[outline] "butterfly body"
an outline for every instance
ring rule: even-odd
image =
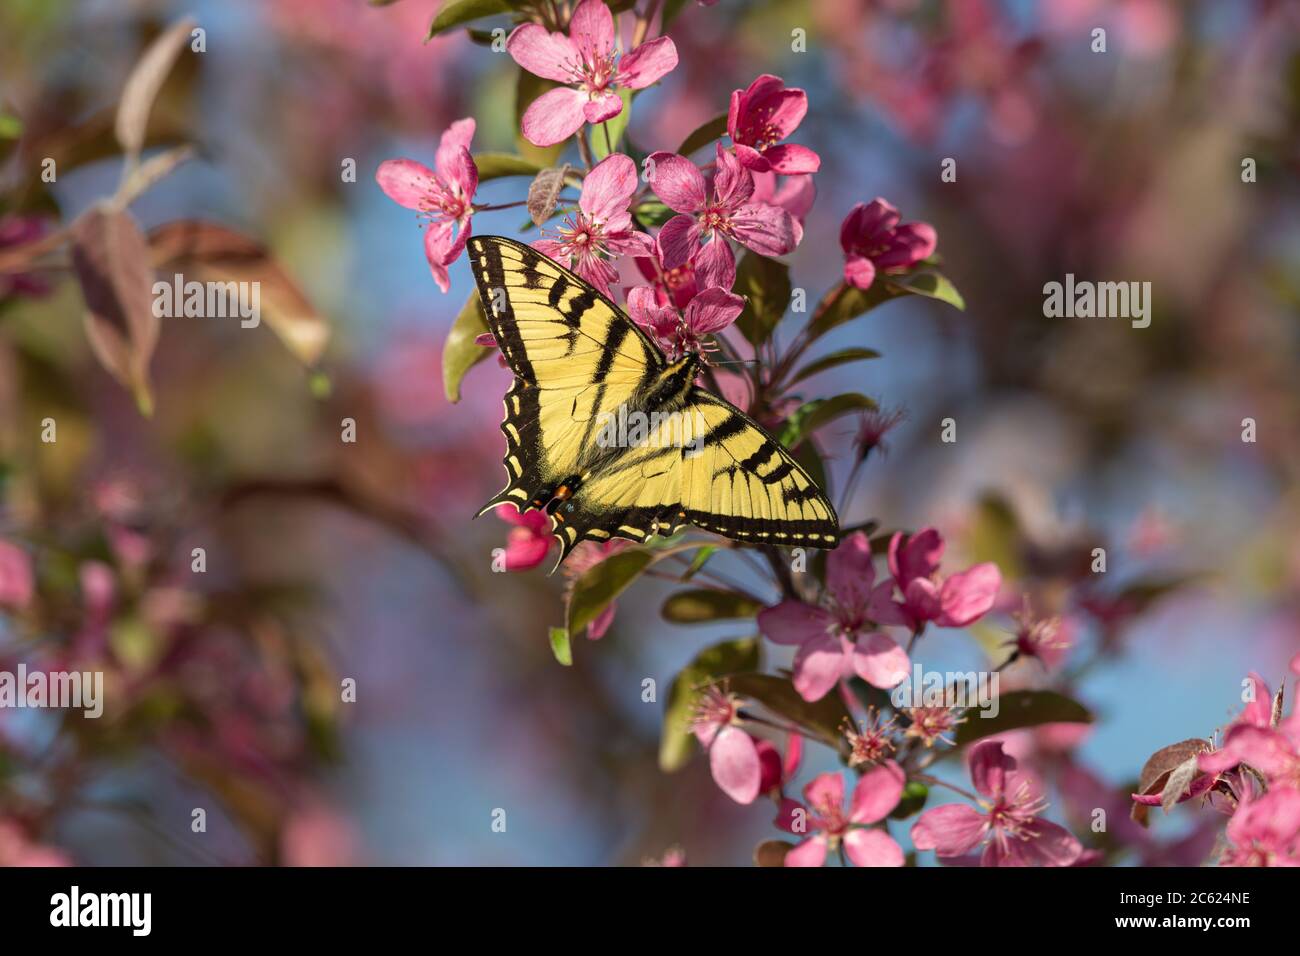
[[[785,449],[744,413],[695,384],[702,361],[692,352],[670,363],[640,328],[588,283],[526,245],[500,237],[474,236],[466,244],[488,324],[516,378],[504,397],[507,485],[479,513],[510,502],[520,510],[546,509],[562,547],[561,562],[581,540],[607,541],[618,536],[638,542],[691,525],[743,541],[786,546],[835,547],[839,525],[829,500]]]

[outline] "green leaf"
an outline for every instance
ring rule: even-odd
[[[728,681],[731,692],[754,699],[771,711],[812,732],[829,744],[833,742],[836,747],[846,746],[842,733],[842,726],[853,721],[840,695],[833,691],[817,701],[810,702],[803,699],[788,678],[760,673],[739,673],[731,676]]]
[[[632,106],[633,89],[621,88],[617,91],[623,103],[623,109],[615,116],[591,130],[591,142],[594,154],[598,161],[617,151],[622,137],[630,121]]]
[[[563,666],[571,666],[573,658],[569,632],[565,628],[559,627],[551,627],[548,631],[549,642],[556,660]]]
[[[460,401],[461,383],[469,369],[492,354],[493,350],[479,345],[475,341],[476,337],[489,331],[478,293],[473,291],[450,329],[442,350],[442,366],[445,394],[450,402]]]
[[[659,200],[647,200],[634,208],[633,213],[636,219],[647,226],[661,226],[675,215],[675,211]]]
[[[957,727],[955,735],[956,746],[960,747],[982,738],[1012,730],[1056,722],[1091,723],[1094,717],[1082,704],[1057,692],[1048,690],[1023,690],[999,694],[997,716],[983,717],[977,709],[968,710],[966,721]]]
[[[790,381],[791,385],[832,368],[852,362],[880,358],[880,353],[874,349],[862,348],[846,348],[817,359],[800,369]]]
[[[674,772],[686,765],[696,745],[695,737],[689,730],[690,722],[700,691],[705,687],[731,674],[754,671],[760,664],[760,647],[758,637],[724,641],[703,649],[674,679],[666,702],[660,742],[659,765],[664,772]]]
[[[489,16],[509,12],[513,5],[507,0],[451,0],[440,8],[430,26],[425,42],[446,31],[461,25]]]
[[[788,266],[776,260],[767,258],[752,252],[746,252],[738,265],[734,291],[748,299],[745,308],[737,320],[737,327],[751,344],[759,345],[768,339],[788,308],[792,292]]]
[[[846,393],[826,399],[817,399],[806,403],[792,413],[780,435],[783,444],[788,448],[792,448],[822,427],[843,416],[855,412],[876,409],[876,402],[867,396],[856,393]]]
[[[889,815],[889,819],[904,820],[920,811],[924,806],[928,797],[929,787],[920,781],[913,780],[907,782],[899,802]]]
[[[516,87],[516,108],[515,112],[516,146],[519,155],[543,168],[554,166],[561,155],[565,146],[563,142],[547,147],[536,146],[524,138],[521,131],[522,118],[528,106],[539,97],[560,85],[556,82],[538,77],[528,71],[520,69]]]
[[[726,134],[728,117],[725,113],[708,121],[689,134],[678,149],[677,153],[682,156],[688,156],[695,151]]]
[[[889,284],[901,287],[904,291],[938,300],[964,311],[965,307],[964,299],[952,283],[942,274],[935,272],[921,272],[888,280]]]
[[[814,339],[891,299],[906,294],[882,281],[873,283],[869,290],[864,291],[843,283],[830,290],[820,302],[809,324],[809,338]]]
[[[752,617],[764,606],[745,596],[718,589],[708,588],[697,588],[678,592],[670,596],[662,606],[661,615],[667,621],[680,624],[705,623],[720,620]]]
[[[478,154],[473,157],[478,170],[478,177],[480,182],[511,176],[534,176],[544,168],[531,160],[520,156],[506,153],[486,152]]]
[[[793,456],[823,492],[827,490],[827,477],[824,464],[819,451],[813,441],[803,441],[792,452]],[[820,550],[817,555],[824,554]]]
[[[707,545],[698,549],[690,565],[681,578],[683,582],[688,581],[699,571],[701,570],[714,553],[720,550],[718,546],[711,545]]]
[[[566,629],[571,638],[580,633],[643,572],[654,559],[655,555],[647,550],[636,548],[613,554],[592,567],[575,582],[566,612]]]

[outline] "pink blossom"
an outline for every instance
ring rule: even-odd
[[[21,610],[27,607],[33,597],[34,589],[34,579],[30,560],[26,552],[18,546],[0,539],[0,607],[8,607]]]
[[[965,722],[966,718],[955,708],[940,706],[920,706],[901,709],[901,713],[909,720],[904,736],[920,740],[928,749],[938,741],[951,746],[956,743],[954,735],[957,726]]]
[[[918,850],[935,850],[939,857],[960,857],[983,843],[982,866],[1070,866],[1082,854],[1082,846],[1076,838],[1061,826],[1040,818],[1047,805],[1041,786],[1030,774],[1018,770],[1016,760],[1005,754],[1001,741],[985,741],[972,747],[968,759],[971,778],[977,792],[988,800],[980,800],[980,809],[961,803],[948,804],[925,811],[911,830],[912,841]]]
[[[855,439],[855,442],[859,458],[865,458],[874,450],[879,449],[881,454],[888,453],[889,446],[885,439],[888,434],[904,420],[906,414],[900,409],[891,410],[873,409],[863,413]]]
[[[992,607],[1001,584],[1000,572],[994,564],[985,562],[944,579],[937,573],[945,545],[940,533],[934,528],[926,528],[908,538],[898,531],[891,539],[887,560],[902,599],[880,610],[879,623],[903,624],[915,631],[930,621],[941,627],[964,627],[979,619]]]
[[[448,266],[458,258],[471,232],[472,202],[478,183],[478,169],[468,149],[476,126],[472,117],[455,121],[443,134],[435,158],[435,170],[409,159],[387,160],[381,164],[376,174],[377,182],[388,197],[406,208],[413,209],[428,222],[424,240],[425,253],[434,279],[443,293],[449,289]]]
[[[812,780],[803,790],[807,808],[800,818],[806,816],[806,823],[813,833],[785,856],[785,867],[820,867],[829,853],[842,845],[848,859],[858,866],[873,867],[895,867],[904,865],[904,854],[896,841],[883,829],[869,826],[884,819],[898,805],[905,783],[905,774],[893,760],[881,764],[864,774],[855,786],[847,815],[843,811],[844,781],[840,773],[822,773]]]
[[[497,516],[513,526],[507,536],[505,552],[505,568],[510,571],[521,571],[530,569],[542,563],[555,540],[551,530],[551,517],[541,510],[530,510],[522,513],[509,507],[494,509]]]
[[[778,797],[782,794],[784,786],[796,776],[801,761],[803,740],[802,736],[796,733],[790,733],[784,757],[774,743],[766,740],[756,740],[756,748],[759,756],[761,769],[760,792]]]
[[[626,155],[614,153],[595,166],[584,179],[577,213],[565,219],[553,238],[545,238],[532,243],[535,249],[571,268],[606,294],[610,295],[610,284],[619,274],[609,260],[612,255],[653,255],[654,243],[648,234],[633,230],[628,207],[637,188],[637,171],[634,162]]]
[[[674,359],[687,352],[705,352],[708,337],[722,331],[733,323],[744,309],[744,299],[722,288],[708,288],[693,297],[683,311],[660,301],[656,290],[642,286],[628,291],[627,310],[631,318],[654,337],[663,350]]]
[[[1300,866],[1300,789],[1278,788],[1269,791],[1261,797],[1244,799],[1226,826],[1226,835],[1231,844],[1220,857],[1219,866],[1244,867],[1280,866],[1291,867]]]
[[[844,727],[844,733],[850,748],[848,763],[850,767],[869,766],[880,763],[889,757],[896,749],[893,737],[897,731],[896,719],[891,717],[885,721],[875,708],[869,708],[866,720],[858,728]]]
[[[1072,628],[1060,617],[1039,619],[1032,615],[1027,597],[1022,610],[1013,616],[1017,626],[1014,638],[1007,643],[1015,658],[1035,658],[1046,668],[1055,668],[1062,663],[1071,645]]]
[[[678,213],[663,226],[658,237],[665,267],[670,269],[691,262],[703,286],[723,285],[720,277],[735,270],[734,255],[727,240],[731,239],[764,256],[781,256],[791,251],[799,241],[794,217],[782,207],[753,200],[754,179],[734,155],[718,144],[716,148],[716,167],[711,187],[701,170],[683,156],[665,152],[651,154],[651,185],[661,200]]]
[[[0,867],[60,867],[71,866],[73,862],[70,857],[61,850],[41,844],[29,838],[22,828],[10,819],[0,818]]]
[[[886,274],[904,273],[934,253],[938,237],[933,227],[926,223],[899,224],[900,216],[896,208],[881,198],[876,198],[870,204],[856,204],[843,221],[841,228],[841,245],[846,258],[843,274],[846,282],[862,290],[870,289],[878,272]]]
[[[746,90],[732,92],[726,129],[735,146],[736,155],[744,166],[758,172],[772,172],[789,175],[816,173],[820,167],[820,157],[808,147],[792,144],[781,144],[800,124],[807,112],[808,100],[805,90],[793,88],[787,89],[782,78],[764,73],[754,80]]]
[[[759,629],[773,642],[799,646],[794,661],[794,687],[806,701],[819,700],[844,677],[854,674],[876,687],[891,688],[906,678],[911,664],[907,654],[891,637],[875,629],[872,621],[880,621],[880,612],[889,607],[890,582],[876,586],[870,542],[860,530],[843,541],[827,558],[827,607],[816,606],[789,599],[758,614]]]
[[[613,16],[603,0],[581,0],[569,22],[569,34],[550,33],[540,24],[530,23],[517,27],[507,41],[507,50],[521,67],[539,76],[565,85],[542,95],[527,108],[521,122],[524,137],[537,146],[549,146],[561,142],[578,131],[585,123],[600,124],[619,114],[624,106],[616,89],[643,89],[659,80],[677,65],[677,51],[670,37],[660,37],[646,42],[619,58],[615,50],[615,32]]]
[[[1213,782],[1217,775],[1243,763],[1263,774],[1271,786],[1285,786],[1300,788],[1300,710],[1295,710],[1274,727],[1272,719],[1272,698],[1268,686],[1258,674],[1251,673],[1248,678],[1252,683],[1253,696],[1226,731],[1222,745],[1219,749],[1201,754],[1198,759],[1198,767]]]
[[[740,700],[723,686],[711,685],[701,692],[690,726],[700,744],[708,750],[711,774],[721,790],[738,803],[747,805],[755,800],[761,791],[763,780],[763,767],[756,741],[739,726]]]
[[[359,852],[359,839],[351,823],[333,809],[320,805],[315,805],[294,812],[289,817],[281,834],[281,852],[285,865],[295,867],[335,867],[356,865]]]
[[[656,301],[666,304],[670,303],[682,310],[699,291],[694,269],[688,261],[672,270],[664,268],[661,250],[656,240],[653,254],[648,257],[640,257],[635,260],[638,269],[656,292]],[[730,282],[720,286],[729,290],[734,283],[734,272]]]

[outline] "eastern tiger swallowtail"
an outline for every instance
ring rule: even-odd
[[[830,501],[783,446],[745,413],[694,384],[702,363],[692,352],[671,364],[642,329],[588,282],[526,245],[503,237],[473,236],[466,246],[489,326],[515,378],[504,399],[507,485],[478,514],[511,502],[521,511],[545,508],[562,547],[561,561],[583,540],[602,542],[618,536],[640,542],[655,534],[670,535],[686,524],[748,543],[833,548],[838,539],[838,521]]]

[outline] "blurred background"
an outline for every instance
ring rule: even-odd
[[[637,864],[679,845],[691,864],[742,864],[773,831],[768,806],[738,807],[716,789],[702,760],[671,776],[656,765],[662,704],[642,702],[643,678],[665,687],[702,645],[753,626],[669,626],[657,614],[665,591],[645,581],[622,599],[611,632],[557,665],[545,629],[562,621],[563,575],[491,573],[511,526],[473,512],[502,485],[500,403],[509,374],[489,360],[468,373],[459,405],[444,398],[440,346],[473,286],[460,262],[445,296],[431,281],[414,220],[374,185],[377,164],[400,155],[431,163],[440,133],[457,117],[477,118],[474,150],[514,151],[514,63],[458,30],[424,43],[438,0],[195,0],[191,2],[7,0],[0,10],[0,249],[61,228],[119,182],[111,121],[121,86],[146,44],[179,15],[192,14],[207,34],[202,55],[183,55],[164,85],[149,128],[149,149],[193,142],[198,152],[131,207],[145,229],[179,219],[210,219],[264,243],[312,305],[328,340],[319,356],[233,322],[166,318],[150,368],[156,411],[147,419],[86,346],[80,293],[65,264],[0,278],[0,537],[32,562],[32,594],[0,593],[0,670],[18,663],[105,670],[109,704],[99,722],[54,712],[0,711],[0,862],[164,863]],[[839,224],[852,205],[880,196],[937,228],[944,271],[965,295],[965,313],[910,296],[836,330],[823,347],[870,346],[885,357],[814,379],[808,391],[858,390],[906,413],[886,456],[872,458],[843,521],[940,527],[953,562],[995,559],[1013,586],[1065,617],[1074,645],[1057,681],[1093,709],[1098,722],[1077,739],[1026,733],[1015,745],[1062,786],[1053,811],[1084,836],[1089,808],[1110,805],[1120,821],[1143,760],[1164,744],[1214,732],[1240,704],[1241,680],[1254,669],[1275,687],[1300,645],[1300,26],[1294,3],[1150,0],[720,2],[684,5],[671,29],[682,63],[636,102],[629,135],[641,150],[672,149],[764,71],[809,91],[810,111],[797,137],[824,159],[803,243],[791,258],[793,280],[815,298],[840,278]],[[1043,285],[1065,278],[1151,282],[1152,323],[1043,317]],[[1183,810],[1140,832],[1115,824],[1112,862],[1199,862],[1209,850],[1214,821]],[[1012,601],[972,632],[930,636],[921,662],[946,671],[978,666],[1011,632]],[[535,238],[517,209],[477,215],[474,231]],[[824,441],[833,481],[850,467],[848,421]],[[485,183],[479,201],[520,200],[526,179]],[[1043,673],[1017,664],[1002,687],[1042,683]],[[806,760],[802,778],[835,765],[829,753]],[[1107,548],[1106,574],[1088,574],[1094,547]],[[942,418],[957,420],[958,441],[939,442]],[[357,443],[339,441],[343,417],[356,419]],[[791,51],[792,29],[807,30],[807,52]],[[41,442],[43,419],[57,421],[57,443]],[[206,549],[206,573],[191,572],[193,548]],[[191,831],[193,809],[206,809],[207,833]],[[41,181],[44,157],[57,158],[57,180]],[[1243,418],[1256,420],[1257,441],[1242,442]],[[507,811],[506,833],[492,832],[494,809]],[[956,159],[956,182],[940,179],[944,159]]]

